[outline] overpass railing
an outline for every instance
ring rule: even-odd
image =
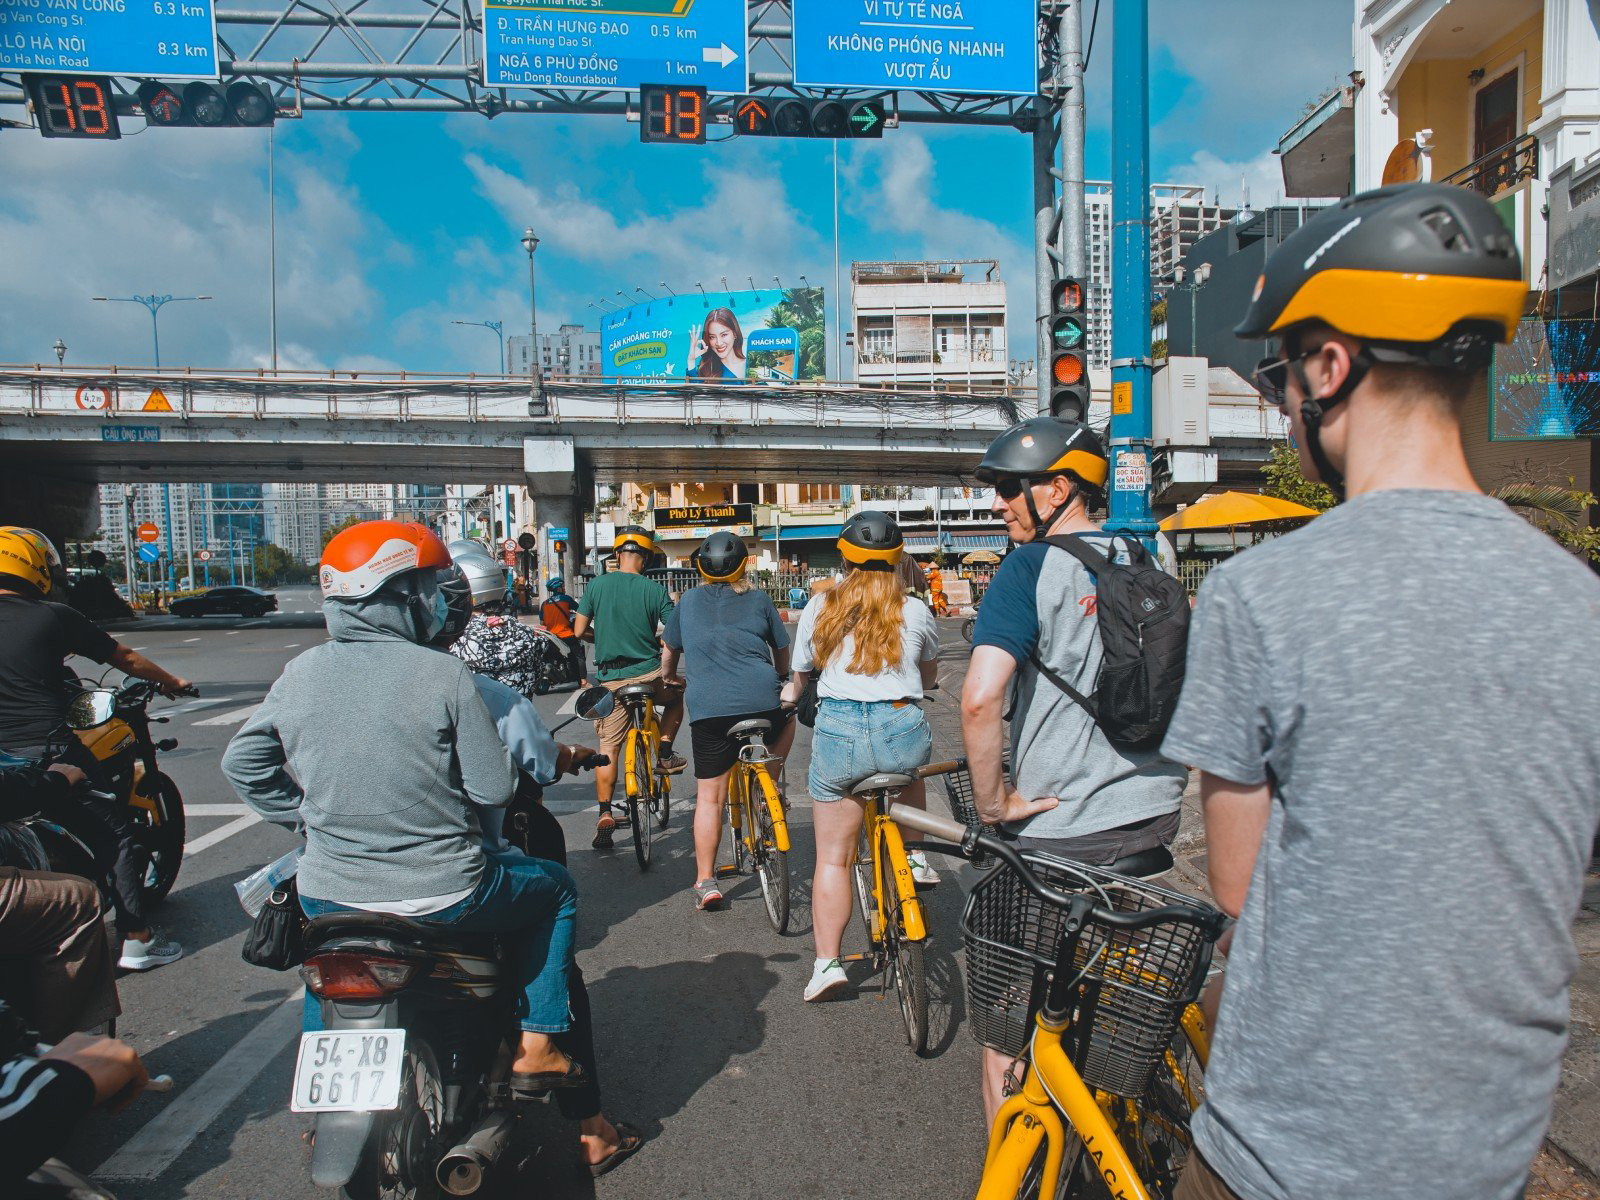
[[[0,365],[0,413],[64,414],[137,421],[199,418],[266,419],[507,421],[648,423],[695,425],[836,425],[1001,428],[1019,419],[1032,393],[1010,388],[969,389],[926,384],[716,382],[583,376],[547,378],[537,393],[526,378],[373,373],[200,370],[162,371],[113,367],[60,369]]]

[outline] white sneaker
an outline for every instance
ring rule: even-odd
[[[150,939],[143,943],[129,938],[124,941],[118,965],[122,970],[145,971],[167,965],[180,959],[184,952],[180,944],[163,938],[158,931],[152,929]]]
[[[809,1002],[824,1000],[836,994],[848,985],[848,978],[840,960],[834,958],[827,960],[817,960],[812,976],[804,992],[804,1001]]]
[[[913,880],[916,885],[929,887],[937,885],[940,881],[940,877],[936,870],[931,866],[924,855],[916,853],[909,853],[907,857]]]

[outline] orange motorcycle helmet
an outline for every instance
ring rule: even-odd
[[[422,569],[441,569],[451,567],[452,560],[446,545],[432,530],[418,523],[387,520],[372,520],[355,525],[335,535],[324,549],[319,568],[319,582],[324,599],[358,600],[372,595],[391,580],[405,573]]]

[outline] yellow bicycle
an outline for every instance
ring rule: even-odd
[[[1020,1026],[1031,1030],[1019,1055],[1027,1076],[996,1112],[977,1200],[1043,1200],[1104,1195],[1131,1200],[1168,1200],[1191,1149],[1190,1116],[1201,1100],[1209,1040],[1196,1001],[1225,920],[1219,910],[1144,880],[1017,848],[970,827],[896,804],[889,810],[893,820],[953,844],[915,843],[920,849],[969,857],[981,850],[1001,859],[1001,866],[975,885],[963,917],[969,1014],[979,1040],[1009,1053],[1020,1049],[1010,1040]]]
[[[883,973],[883,990],[895,986],[907,1040],[916,1054],[926,1053],[928,1032],[928,999],[924,953],[927,928],[922,905],[917,895],[902,833],[887,813],[893,796],[918,779],[957,770],[960,764],[948,761],[920,768],[915,774],[878,773],[857,781],[846,790],[863,801],[865,811],[853,876],[862,921],[868,937],[867,951],[840,956],[843,962],[870,961]],[[921,812],[904,804],[894,804],[896,812]]]
[[[660,764],[661,738],[654,707],[655,689],[654,684],[635,684],[617,690],[614,697],[627,708],[630,724],[623,743],[622,772],[635,852],[641,871],[649,869],[652,861],[652,826],[666,827],[670,818],[671,780]]]
[[[753,719],[735,724],[728,734],[743,743],[729,778],[728,802],[729,826],[733,862],[731,872],[742,875],[749,866],[759,878],[768,919],[779,934],[786,933],[790,915],[790,889],[787,857],[790,843],[783,800],[769,767],[773,761],[764,740],[772,728],[767,720]]]

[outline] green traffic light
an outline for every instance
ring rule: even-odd
[[[1075,319],[1068,317],[1058,319],[1053,325],[1052,336],[1055,346],[1062,350],[1075,350],[1081,347],[1087,339],[1084,327]]]

